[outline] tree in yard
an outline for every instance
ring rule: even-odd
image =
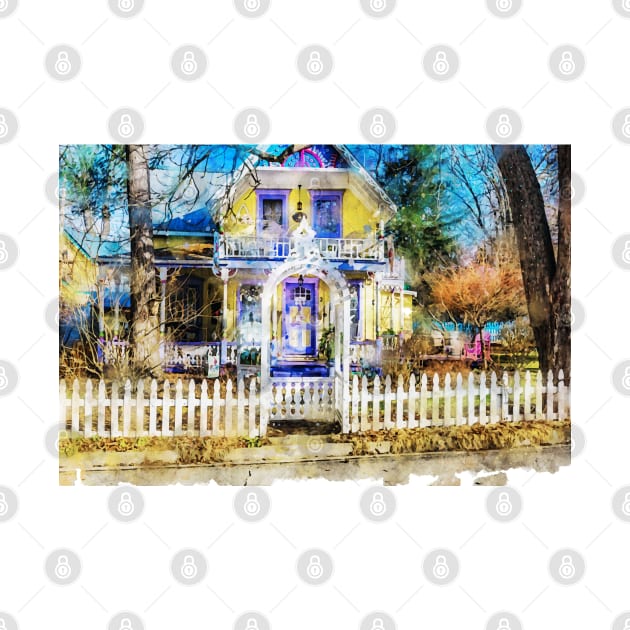
[[[493,150],[506,188],[512,215],[529,318],[536,342],[541,370],[563,368],[566,378],[570,380],[570,261],[571,162],[570,145],[560,145],[557,150],[558,180],[557,244],[555,248],[539,180],[525,147],[519,146],[495,146]]]
[[[161,373],[159,308],[161,299],[156,274],[153,241],[152,213],[148,163],[145,145],[127,145],[126,152],[128,171],[127,184],[131,258],[130,292],[131,304],[131,343],[134,364],[140,370],[155,377]]]
[[[472,326],[482,340],[484,327],[489,321],[500,320],[509,320],[520,314],[524,308],[524,300],[522,282],[516,269],[512,266],[494,267],[478,263],[474,263],[464,267],[457,267],[432,273],[429,280],[432,288],[433,309],[436,311],[435,315],[445,316],[454,321],[461,321]]]

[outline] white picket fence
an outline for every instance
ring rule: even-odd
[[[406,385],[401,375],[395,386],[390,376],[370,380],[354,376],[350,384],[349,413],[349,432],[399,428],[483,424],[537,419],[562,420],[570,417],[570,392],[560,369],[556,385],[550,370],[545,381],[541,372],[510,373],[471,374],[465,379],[458,373],[453,384],[450,373],[441,381],[437,374],[430,380],[424,372],[418,380],[413,374]],[[192,379],[185,385],[180,379],[173,387],[167,380],[159,386],[156,380],[151,381],[147,397],[142,380],[133,388],[129,379],[122,388],[114,382],[109,389],[103,380],[95,387],[88,379],[82,390],[78,379],[68,388],[65,381],[60,381],[59,401],[60,421],[65,430],[76,436],[130,437],[145,436],[260,436],[260,395],[256,379],[250,379],[248,387],[242,378],[235,384],[228,379],[223,393],[219,380],[196,382]],[[320,386],[311,379],[291,379],[291,383],[274,384],[271,398],[272,420],[315,419],[311,411],[318,408],[317,418],[322,419],[322,409],[330,410],[329,420],[334,420],[334,407],[328,379]]]

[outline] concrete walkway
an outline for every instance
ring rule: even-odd
[[[457,485],[456,473],[468,472],[473,473],[506,471],[512,469],[527,469],[538,472],[556,472],[560,466],[570,465],[570,444],[541,447],[526,447],[489,451],[357,456],[334,456],[266,462],[201,464],[183,466],[172,464],[153,466],[87,467],[76,470],[70,461],[68,467],[60,467],[60,485],[74,485],[78,473],[84,485],[116,485],[120,483],[130,483],[135,485],[202,484],[213,481],[220,485],[270,486],[276,480],[313,479],[322,478],[332,481],[368,479],[381,480],[386,485],[408,484],[410,475],[439,477],[433,485]],[[505,475],[495,475],[496,485],[504,485]],[[494,485],[485,481],[483,485]]]

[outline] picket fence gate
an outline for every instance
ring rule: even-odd
[[[349,432],[416,427],[468,425],[535,420],[563,420],[570,417],[570,389],[564,382],[563,370],[559,370],[556,384],[550,370],[544,382],[542,373],[505,373],[499,378],[495,372],[468,375],[466,379],[459,373],[454,380],[447,374],[441,383],[437,374],[430,380],[424,372],[418,380],[412,373],[407,385],[399,375],[395,387],[391,377],[369,379],[355,375],[350,383],[350,398],[343,403],[349,406]],[[223,393],[220,380],[188,381],[187,386],[179,379],[174,386],[165,380],[161,385],[160,396],[157,380],[151,381],[147,398],[143,381],[138,381],[134,391],[128,379],[122,388],[114,381],[109,390],[102,379],[95,388],[90,380],[86,381],[82,393],[78,379],[68,388],[64,380],[60,381],[60,420],[63,430],[74,436],[130,437],[147,436],[240,436],[255,437],[260,435],[260,392],[255,378],[250,378],[248,386],[242,378],[235,383],[227,380]],[[313,379],[289,379],[290,383],[280,389],[274,388],[270,401],[274,409],[291,409],[287,422],[300,418],[313,419],[311,410],[329,400],[315,397]],[[332,410],[329,420],[335,419]]]

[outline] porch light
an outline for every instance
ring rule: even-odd
[[[300,223],[306,216],[302,209],[301,192],[302,185],[300,183],[298,186],[298,196],[297,211],[292,215],[292,219],[297,223]]]
[[[298,285],[299,287],[303,287],[304,283],[304,280],[303,275],[300,274],[298,278]]]

